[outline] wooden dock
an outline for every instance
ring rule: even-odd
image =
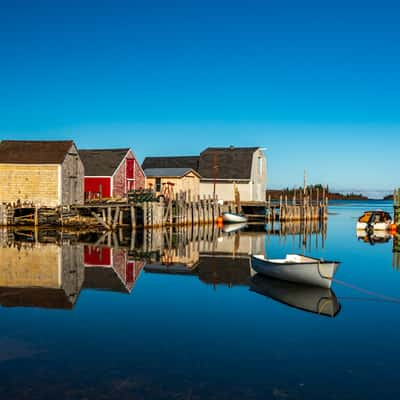
[[[286,222],[303,221],[323,221],[327,219],[328,200],[325,192],[299,191],[293,193],[290,199],[288,194],[281,195],[279,201],[269,199],[264,202],[240,202],[239,198],[234,202],[220,204],[217,198],[206,196],[193,198],[190,193],[182,192],[175,194],[174,198],[167,200],[156,201],[150,196],[139,202],[134,202],[126,200],[116,201],[95,201],[80,205],[53,208],[36,206],[28,203],[0,205],[0,226],[49,226],[71,227],[106,230],[112,231],[121,228],[153,228],[175,226],[189,226],[205,224],[215,224],[222,213],[227,211],[246,214],[250,222],[267,223],[271,224],[276,221]]]
[[[0,205],[0,226],[51,226],[88,228],[114,231],[118,228],[127,228],[134,229],[139,228],[195,225],[216,223],[217,218],[224,210],[218,203],[217,199],[213,199],[209,196],[199,197],[192,199],[185,193],[178,193],[174,199],[167,202],[161,201],[146,201],[138,203],[129,203],[125,201],[118,202],[114,201],[95,202],[79,205],[53,208],[39,207],[29,204]]]

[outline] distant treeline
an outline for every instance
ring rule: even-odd
[[[308,185],[306,188],[306,192],[308,193],[312,192],[315,197],[316,192],[319,191],[321,197],[324,190],[327,195],[329,200],[368,200],[368,197],[361,194],[355,193],[351,193],[345,194],[333,192],[329,192],[329,188],[327,185],[326,187],[320,184],[315,185]],[[299,193],[304,191],[302,187],[297,188],[288,188],[272,190],[266,190],[266,199],[270,197],[272,201],[279,200],[281,196],[291,198],[295,195],[298,196]]]

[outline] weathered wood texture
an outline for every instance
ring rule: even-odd
[[[83,186],[84,171],[82,163],[78,155],[76,147],[73,145],[61,164],[0,164],[0,203],[29,203],[38,206],[56,207],[62,205],[83,204],[84,199]]]

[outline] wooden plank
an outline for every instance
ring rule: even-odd
[[[99,223],[104,226],[107,230],[111,230],[110,226],[94,212],[92,210],[91,214],[97,221]]]

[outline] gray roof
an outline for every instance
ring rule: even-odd
[[[85,171],[85,176],[112,176],[130,149],[128,148],[124,148],[122,149],[101,149],[83,150],[79,150],[79,154],[84,165]]]
[[[196,171],[198,170],[199,160],[199,156],[180,156],[176,157],[175,156],[171,157],[146,157],[142,165],[142,169],[165,168],[190,168]]]
[[[197,175],[199,174],[191,168],[149,168],[144,170],[146,176],[149,177],[181,177],[191,172],[192,172]]]
[[[176,168],[190,168],[197,172],[203,179],[214,179],[214,160],[216,160],[217,169],[216,174],[216,179],[231,180],[250,180],[253,154],[260,147],[228,147],[226,148],[207,148],[198,156],[168,157],[147,157],[142,165],[145,170],[153,169]]]
[[[74,144],[73,140],[63,141],[24,141],[4,140],[0,142],[0,163],[21,164],[62,164],[68,152]]]
[[[253,154],[260,147],[230,147],[226,148],[208,148],[201,153],[198,171],[202,178],[210,179],[214,178],[214,162],[216,162],[217,169],[216,174],[216,179],[243,180],[250,180]]]

